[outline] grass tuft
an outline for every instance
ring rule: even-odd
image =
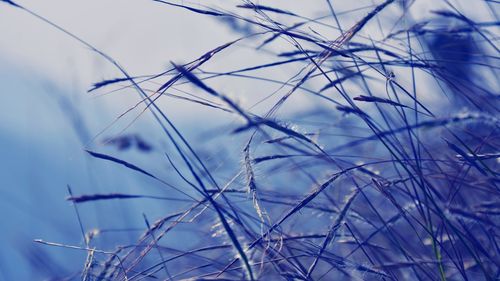
[[[323,13],[308,15],[287,5],[261,5],[248,0],[225,6],[154,0],[166,14],[180,11],[213,17],[220,25],[227,24],[235,34],[235,39],[194,57],[189,63],[175,63],[166,71],[152,75],[130,75],[117,61],[82,39],[25,7],[3,0],[8,4],[24,10],[73,38],[115,67],[123,76],[95,83],[88,92],[110,94],[130,88],[136,91],[140,101],[118,117],[132,116],[134,121],[146,111],[150,114],[165,145],[152,145],[133,135],[110,138],[106,141],[119,146],[118,157],[86,150],[96,161],[106,161],[142,175],[167,188],[167,195],[152,195],[147,187],[142,195],[117,192],[71,195],[66,200],[88,206],[101,200],[103,205],[116,198],[123,207],[133,201],[157,203],[164,214],[151,223],[138,204],[129,211],[141,214],[141,235],[127,230],[115,233],[100,230],[83,247],[35,240],[39,244],[88,252],[87,259],[80,271],[84,280],[469,280],[496,280],[500,279],[499,218],[500,128],[497,1],[439,1],[440,9],[429,9],[423,18],[419,13],[418,1],[373,1],[367,6],[354,3],[314,2]],[[172,98],[204,113],[194,130],[204,137],[198,140],[176,125],[165,107]],[[137,165],[128,161],[124,151],[133,141],[139,147],[135,152],[145,159],[161,159]],[[103,234],[134,237],[126,246],[108,241],[104,250],[99,242]],[[232,68],[230,52],[236,52],[245,65]],[[245,58],[249,51],[256,57],[250,65]],[[481,17],[470,13],[470,7],[481,10]],[[245,100],[233,93],[242,90]],[[143,108],[138,115],[134,108]]]

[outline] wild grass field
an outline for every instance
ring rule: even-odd
[[[499,70],[500,2],[493,0],[439,0],[181,1],[153,0],[156,9],[169,17],[178,16],[175,26],[160,26],[142,31],[172,41],[211,42],[212,47],[198,53],[197,43],[182,45],[189,58],[170,53],[156,59],[164,64],[164,70],[139,73],[129,70],[119,59],[58,22],[17,1],[2,0],[0,9],[32,18],[89,52],[94,60],[113,70],[113,76],[103,77],[76,94],[80,100],[107,101],[114,108],[102,107],[98,118],[65,93],[51,94],[58,103],[68,124],[80,141],[78,148],[86,162],[85,170],[76,172],[88,180],[87,185],[68,177],[67,182],[56,187],[67,195],[51,199],[71,206],[63,211],[52,210],[52,216],[68,212],[72,221],[56,227],[74,229],[62,237],[38,236],[38,229],[22,234],[33,248],[22,257],[32,262],[9,261],[9,254],[0,254],[4,280],[16,280],[16,273],[29,269],[36,280],[473,280],[500,280],[500,181],[500,90]],[[143,41],[144,50],[134,55],[137,60],[148,56],[148,41]],[[6,195],[23,191],[21,187],[1,190]],[[6,227],[16,221],[4,213]],[[138,14],[138,20],[147,20],[147,15]],[[197,33],[183,32],[196,26]],[[202,24],[205,20],[221,29]],[[119,0],[113,11],[120,12]]]

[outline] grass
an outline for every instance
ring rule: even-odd
[[[86,251],[87,259],[71,278],[87,280],[243,280],[496,280],[500,278],[499,235],[499,131],[498,30],[497,1],[478,1],[474,4],[442,0],[429,18],[414,17],[413,7],[418,1],[372,1],[377,4],[337,12],[336,2],[328,0],[318,3],[326,13],[314,18],[280,7],[260,5],[247,0],[225,7],[157,0],[159,9],[185,11],[213,18],[239,36],[185,63],[172,63],[168,71],[148,76],[132,76],[110,56],[73,34],[30,10],[10,1],[3,2],[28,12],[77,40],[117,68],[123,76],[95,83],[89,92],[111,93],[133,88],[141,100],[117,118],[135,114],[135,120],[149,111],[169,144],[167,149],[154,147],[142,141],[143,153],[158,153],[172,169],[164,175],[150,172],[154,165],[141,167],[116,155],[89,150],[89,157],[119,165],[140,177],[150,177],[161,184],[169,196],[112,193],[73,195],[70,188],[70,199],[79,215],[80,205],[109,200],[175,202],[175,211],[153,220],[145,215],[141,234],[133,244],[97,247],[100,237],[107,229],[84,230],[79,216],[84,245],[71,245],[35,240],[44,245]],[[215,152],[208,156],[199,154],[204,143],[187,139],[158,101],[176,97],[194,108],[205,107],[229,121],[208,138],[218,146],[230,145],[239,152],[230,156]],[[214,60],[224,61],[225,52],[249,48],[266,62],[228,71],[208,70]],[[255,96],[245,103],[214,86],[220,78],[238,85],[242,80],[252,80]],[[483,12],[480,18],[468,16],[467,7],[475,6]],[[174,233],[187,233],[184,241],[172,241],[167,238]],[[232,168],[220,169],[209,163],[218,159]],[[131,148],[125,134],[120,141],[127,141],[123,149]],[[357,19],[347,26],[348,17]]]

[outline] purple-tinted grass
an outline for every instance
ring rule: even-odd
[[[500,279],[499,220],[499,131],[498,30],[497,1],[476,1],[485,5],[485,19],[470,18],[466,9],[447,0],[439,1],[445,8],[433,12],[433,17],[421,20],[411,14],[415,1],[376,1],[371,5],[339,13],[335,1],[323,1],[321,7],[328,15],[314,18],[282,7],[257,4],[248,0],[227,8],[157,0],[158,8],[174,12],[179,9],[215,19],[244,35],[202,54],[193,54],[194,60],[186,64],[174,63],[168,71],[148,76],[131,76],[113,59],[88,43],[35,13],[10,1],[2,1],[27,11],[69,35],[115,66],[124,76],[95,83],[89,92],[107,91],[111,93],[131,87],[138,92],[143,111],[149,111],[162,130],[157,134],[169,142],[169,150],[148,143],[137,137],[123,136],[107,139],[121,150],[128,149],[133,141],[146,158],[157,152],[172,169],[163,175],[147,172],[152,167],[140,167],[117,156],[87,151],[94,159],[107,161],[157,181],[188,198],[116,193],[99,193],[68,197],[74,204],[117,199],[146,199],[175,201],[175,211],[165,208],[165,215],[151,224],[144,214],[143,233],[130,245],[107,245],[106,250],[93,247],[100,235],[92,235],[84,247],[37,241],[43,244],[88,251],[88,259],[80,273],[87,280],[425,280],[496,280]],[[195,108],[203,107],[234,121],[209,140],[198,142],[186,138],[157,101],[173,96]],[[213,60],[222,60],[227,49],[238,50],[244,43],[253,46],[254,53],[267,61],[232,70],[204,70]],[[216,88],[218,80],[233,81],[251,80],[256,85],[248,91],[265,97],[247,104]],[[206,142],[240,149],[232,157],[216,153],[206,156],[200,152]],[[192,243],[172,242],[168,236],[188,232]],[[224,169],[210,165],[210,159],[219,159],[231,167]],[[357,21],[348,25],[344,15],[353,12]],[[288,81],[272,72],[289,73]],[[135,113],[131,109],[118,118]],[[157,88],[149,89],[152,81]]]

